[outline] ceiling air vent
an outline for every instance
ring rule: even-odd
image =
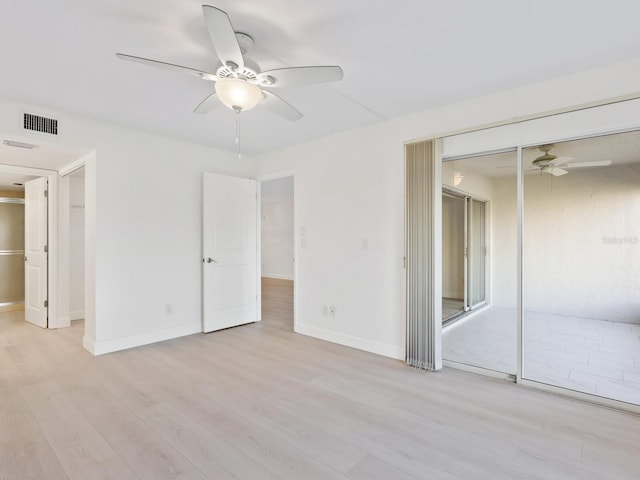
[[[25,130],[30,130],[54,135],[58,135],[58,121],[55,119],[48,118],[27,113],[25,113],[24,116],[23,126]]]

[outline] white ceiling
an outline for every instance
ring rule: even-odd
[[[21,171],[24,167],[45,170],[59,170],[90,152],[83,149],[63,146],[52,144],[43,140],[12,135],[7,135],[0,132],[0,190],[24,190],[23,186],[14,185],[14,183],[22,183],[38,177]],[[17,147],[4,144],[5,140],[34,146],[30,149]]]
[[[0,133],[0,164],[18,167],[26,167],[49,170],[59,170],[90,152],[85,149],[58,145],[43,141],[43,140],[12,135],[8,135]],[[5,140],[30,145],[34,145],[32,149],[23,148],[7,145],[3,143]]]
[[[467,99],[637,57],[640,40],[640,3],[636,0],[613,0],[606,2],[539,0],[534,2],[506,0],[322,0],[212,0],[208,3],[227,11],[236,30],[253,35],[256,47],[251,56],[265,69],[287,66],[339,64],[345,71],[344,81],[327,85],[282,89],[278,93],[306,115],[300,122],[289,122],[259,108],[242,114],[242,143],[245,153],[257,153],[431,107]],[[2,63],[1,97],[20,100],[234,151],[234,113],[222,106],[207,115],[192,114],[192,109],[214,89],[212,84],[194,77],[117,60],[114,53],[121,52],[211,71],[217,63],[203,20],[200,0],[5,0],[0,3],[0,44]]]
[[[0,190],[5,190],[20,191],[24,190],[24,183],[37,177],[29,175],[18,173],[13,173],[0,171]],[[22,185],[15,185],[16,183]]]

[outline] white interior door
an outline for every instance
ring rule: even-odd
[[[43,328],[47,327],[48,310],[47,306],[48,290],[48,224],[47,199],[46,195],[47,189],[47,179],[43,177],[25,183],[25,320]]]
[[[208,173],[205,173],[203,183],[203,332],[209,332],[257,321],[258,244],[257,237],[257,184],[255,180]]]

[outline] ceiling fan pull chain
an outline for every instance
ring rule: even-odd
[[[236,113],[236,140],[238,156],[238,160],[241,160],[240,139],[240,109],[235,109]]]

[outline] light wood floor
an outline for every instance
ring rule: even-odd
[[[523,389],[513,384],[449,370],[429,374],[406,367],[403,363],[292,333],[290,283],[266,281],[263,322],[206,335],[201,334],[94,358],[80,348],[83,324],[74,322],[73,328],[49,332],[25,324],[16,312],[0,316],[0,479],[258,479],[493,479],[638,479],[640,470],[640,417]]]

